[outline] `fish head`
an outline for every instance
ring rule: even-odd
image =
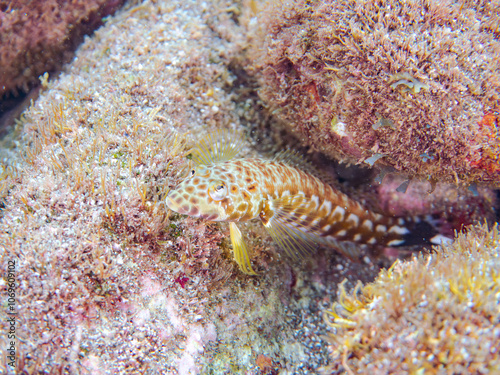
[[[234,172],[231,167],[231,161],[213,165],[199,165],[193,168],[185,179],[174,189],[169,192],[166,199],[166,203],[169,208],[178,213],[213,221],[235,221],[248,220],[258,215],[258,211],[254,207],[251,194],[246,191],[242,182]]]

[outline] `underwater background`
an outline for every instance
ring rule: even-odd
[[[292,1],[288,2],[230,1],[149,1],[124,3],[116,1],[0,2],[0,93],[1,97],[0,202],[1,295],[0,374],[319,374],[500,374],[500,270],[498,218],[500,75],[500,3],[496,1]],[[165,204],[165,197],[190,172],[192,147],[221,128],[243,134],[239,156],[268,158],[290,148],[319,171],[327,182],[367,208],[390,216],[438,216],[444,236],[456,237],[453,243],[434,247],[385,248],[377,258],[368,252],[354,262],[332,249],[319,247],[309,258],[293,261],[284,254],[257,220],[242,223],[256,277],[243,274],[234,261],[228,225],[173,213]]]

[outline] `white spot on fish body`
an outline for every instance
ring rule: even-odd
[[[387,231],[387,227],[384,225],[379,224],[380,225],[377,225],[375,229],[378,233],[379,232],[383,233]]]
[[[340,220],[344,220],[343,219],[345,213],[345,209],[339,206],[338,207],[337,205],[332,214],[334,217],[338,214],[340,214]]]
[[[366,242],[369,244],[375,244],[377,243],[377,239],[373,237]]]
[[[453,239],[447,237],[440,234],[439,234],[437,235],[436,235],[430,239],[430,242],[437,245],[444,245],[451,244],[453,241]]]
[[[364,225],[362,226],[370,231],[373,231],[373,222],[370,220],[365,220],[362,225]]]
[[[406,228],[395,225],[391,227],[390,227],[388,231],[388,233],[394,233],[398,234],[403,235],[410,233],[410,231]]]
[[[329,214],[331,211],[331,205],[332,205],[330,201],[324,201],[322,205],[322,207],[323,207],[327,210],[327,214]]]
[[[313,227],[316,227],[319,223],[321,221],[321,217],[315,219],[309,224]]]
[[[348,216],[348,217],[346,221],[349,222],[353,223],[354,226],[358,226],[359,222],[359,217],[356,215],[352,213]]]
[[[348,232],[344,229],[342,230],[341,230],[334,235],[336,236],[340,236],[338,237],[342,236],[345,236],[347,233]]]
[[[311,200],[315,205],[317,208],[319,204],[319,197],[315,195],[314,194],[311,198]]]
[[[389,246],[395,246],[403,244],[406,241],[402,240],[393,240],[389,242],[386,244]]]
[[[357,234],[353,237],[353,241],[357,241],[356,242],[360,240],[362,236],[362,235],[358,233],[359,234]]]

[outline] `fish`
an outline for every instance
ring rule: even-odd
[[[229,222],[230,236],[235,260],[242,272],[251,275],[255,275],[246,243],[237,223],[260,219],[265,228],[275,242],[293,259],[303,258],[316,250],[320,246],[333,248],[351,259],[360,260],[363,245],[376,249],[429,242],[435,237],[436,244],[443,240],[438,235],[431,216],[426,220],[419,217],[399,217],[387,216],[370,210],[326,182],[314,168],[295,150],[282,151],[271,158],[237,158],[243,139],[228,132],[216,132],[205,137],[196,145],[191,155],[194,166],[179,185],[169,191],[166,197],[166,204],[169,209],[180,214],[201,218],[208,221]]]

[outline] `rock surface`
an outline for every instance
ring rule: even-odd
[[[306,144],[336,160],[390,167],[409,176],[468,185],[475,182],[497,187],[500,180],[498,131],[500,103],[500,43],[498,29],[500,21],[498,3],[465,4],[458,1],[405,2],[335,1],[310,2],[298,0],[272,6],[259,16],[260,36],[250,47],[250,59],[260,55],[252,67],[260,83],[260,96],[273,113]]]

